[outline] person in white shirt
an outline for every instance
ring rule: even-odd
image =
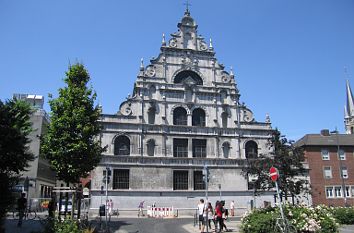
[[[200,199],[198,206],[198,210],[199,226],[200,231],[201,229],[201,228],[203,224],[204,220],[203,215],[205,206],[204,203],[204,199]]]
[[[234,210],[235,212],[235,204],[233,200],[232,200],[230,204],[230,208],[231,216],[234,216],[235,214]]]

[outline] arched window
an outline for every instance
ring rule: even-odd
[[[256,159],[258,156],[258,146],[256,142],[252,141],[248,141],[245,146],[245,154],[247,159]]]
[[[222,126],[223,128],[227,128],[228,124],[228,113],[227,112],[223,112],[221,115],[222,121]]]
[[[114,142],[114,154],[117,155],[130,155],[130,140],[127,136],[121,135],[116,138]]]
[[[148,156],[154,156],[155,148],[155,140],[151,139],[147,142],[147,152]]]
[[[150,107],[148,110],[148,124],[155,124],[155,122],[156,108],[154,107]]]
[[[173,117],[173,124],[176,125],[187,125],[187,112],[183,107],[179,107],[175,109],[174,108]]]
[[[185,70],[177,74],[175,78],[174,79],[174,83],[184,83],[188,84],[203,85],[203,81],[201,77],[195,72],[189,70]]]
[[[224,158],[228,158],[229,156],[230,150],[230,146],[229,142],[224,142],[222,145],[223,154]]]
[[[205,126],[205,113],[203,109],[199,108],[198,108],[193,111],[192,120],[192,126]]]

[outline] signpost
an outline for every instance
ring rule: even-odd
[[[273,182],[275,182],[277,194],[279,201],[279,206],[281,214],[281,216],[284,222],[284,215],[282,207],[282,203],[280,198],[280,194],[277,179],[278,181],[279,175],[277,168],[273,167],[271,167],[269,172],[270,174],[270,176]]]

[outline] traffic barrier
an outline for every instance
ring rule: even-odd
[[[147,216],[150,217],[155,218],[159,218],[174,217],[175,216],[174,209],[173,207],[154,207],[148,206],[147,211]]]

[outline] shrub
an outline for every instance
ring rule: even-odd
[[[286,217],[292,225],[296,228],[298,232],[305,233],[314,232],[329,233],[333,233],[338,232],[338,225],[336,221],[328,207],[323,206],[319,206],[315,208],[310,207],[298,206],[284,206],[284,213]],[[275,222],[277,218],[281,216],[279,208],[269,208],[265,209],[256,210],[245,214],[241,221],[241,232],[246,233],[273,232],[278,232]]]
[[[341,224],[354,224],[354,208],[352,207],[333,207],[331,208],[330,208],[332,213],[334,217],[340,225]]]
[[[54,225],[54,232],[57,233],[80,233],[82,232],[79,228],[77,224],[74,220],[67,219],[61,222],[57,221],[56,221]]]

